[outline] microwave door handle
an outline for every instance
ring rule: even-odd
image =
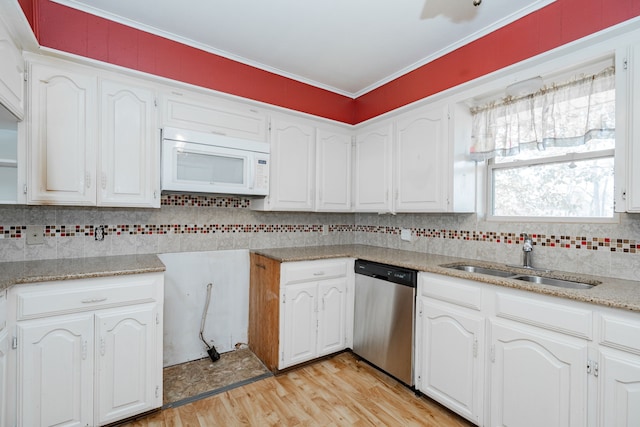
[[[247,186],[248,184],[248,189],[253,190],[253,189],[255,185],[255,159],[251,157],[247,157],[246,160],[247,165],[248,169],[248,179]]]

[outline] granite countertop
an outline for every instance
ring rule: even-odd
[[[60,259],[14,262],[0,262],[0,292],[14,285],[19,284],[75,279],[157,272],[162,272],[166,269],[164,265],[156,255],[127,255],[125,256],[111,256],[87,258]]]
[[[530,283],[512,279],[473,273],[442,267],[442,265],[463,264],[471,264],[484,267],[506,269],[504,264],[454,257],[361,245],[341,245],[337,246],[305,247],[274,249],[257,249],[252,252],[284,262],[313,260],[343,257],[351,257],[455,277],[469,279],[494,285],[526,290],[600,305],[640,312],[640,281],[635,281],[557,271],[545,272],[520,269],[510,269],[517,273],[527,274],[592,283],[600,283],[589,289],[569,289]]]

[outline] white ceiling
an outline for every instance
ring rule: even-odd
[[[551,3],[556,0],[483,0],[480,6],[474,8],[472,0],[191,0],[52,0],[59,3],[181,42],[244,63],[348,96],[357,97],[496,29]]]

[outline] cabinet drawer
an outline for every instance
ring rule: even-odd
[[[17,320],[22,320],[97,309],[109,307],[155,301],[163,293],[158,293],[158,287],[163,285],[163,274],[140,274],[133,275],[87,279],[72,280],[61,282],[46,282],[14,288],[16,293],[17,313]]]
[[[558,303],[543,300],[536,295],[530,294],[523,296],[500,292],[496,292],[496,299],[495,304],[496,316],[536,326],[585,339],[591,340],[593,336],[593,315],[591,310],[583,309],[575,306],[569,301]]]
[[[479,283],[462,279],[427,273],[419,273],[419,291],[422,295],[476,310],[481,310],[482,296],[482,285]]]
[[[307,261],[287,263],[283,263],[281,271],[282,279],[282,283],[286,284],[298,282],[317,280],[321,280],[329,278],[344,277],[347,273],[347,262],[343,259],[339,260],[329,260]]]
[[[599,315],[600,325],[600,344],[630,352],[640,354],[640,315],[633,316],[630,312],[628,316],[619,316],[607,314],[603,314]]]

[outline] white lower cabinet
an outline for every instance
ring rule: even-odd
[[[592,373],[598,377],[598,427],[617,426],[623,426],[628,427],[640,425],[640,317],[639,313],[634,313],[602,308],[596,314],[597,326],[599,330],[598,339],[598,359],[592,362]]]
[[[419,390],[468,419],[476,423],[480,423],[482,411],[482,399],[484,348],[483,342],[484,334],[484,320],[479,314],[459,308],[452,307],[445,303],[433,301],[422,295],[418,304],[419,317],[416,326],[421,338],[419,351],[420,357],[416,360],[417,378],[416,384]]]
[[[155,396],[160,394],[156,363],[148,363],[155,360],[156,352],[156,307],[153,303],[146,305],[115,309],[97,313],[95,318],[96,336],[95,334],[97,372],[96,401],[98,405],[98,420],[100,425],[110,423],[125,418],[131,414],[141,413],[154,408]]]
[[[351,281],[347,273],[349,266],[353,269],[353,260],[343,259],[285,263],[281,265],[280,306],[280,357],[278,368],[282,369],[345,349],[349,346],[352,328],[353,294]]]
[[[504,323],[499,324],[493,323],[491,327],[491,375],[490,380],[491,418],[491,426],[547,426],[551,427],[570,426],[577,427],[587,425],[587,341],[561,335],[553,332]]]
[[[291,366],[315,358],[317,354],[316,346],[317,340],[317,282],[287,285],[285,290],[284,297],[284,321],[283,354],[280,367]]]
[[[482,298],[481,288],[474,282],[428,273],[419,273],[415,349],[416,388],[428,396],[473,422],[480,425],[483,418],[483,401],[485,346],[485,318],[481,312]]]
[[[7,419],[7,372],[9,345],[9,339],[8,332],[5,327],[4,331],[0,329],[0,427],[4,427],[8,425],[6,417]]]
[[[10,291],[9,304],[15,310],[17,349],[14,363],[17,373],[17,426],[93,426],[109,424],[162,406],[162,324],[163,276],[160,272],[145,274],[47,283],[32,285],[17,286]]]
[[[429,273],[420,273],[418,283],[415,359],[416,388],[425,394],[479,426],[509,426],[522,427],[555,426],[571,427],[584,426],[640,426],[640,313],[614,309],[526,291],[495,286],[473,281]]]
[[[630,427],[640,425],[640,356],[612,349],[603,349],[600,354],[598,367],[599,385],[598,427],[612,426],[621,426]]]
[[[48,426],[52,425],[81,426],[93,425],[92,407],[94,360],[93,331],[93,315],[89,314],[71,315],[19,323],[17,328],[18,348],[18,425],[27,426]]]
[[[317,348],[318,356],[322,356],[342,350],[346,348],[346,334],[348,325],[346,320],[347,310],[347,277],[343,278],[325,280],[318,283],[318,309]]]

